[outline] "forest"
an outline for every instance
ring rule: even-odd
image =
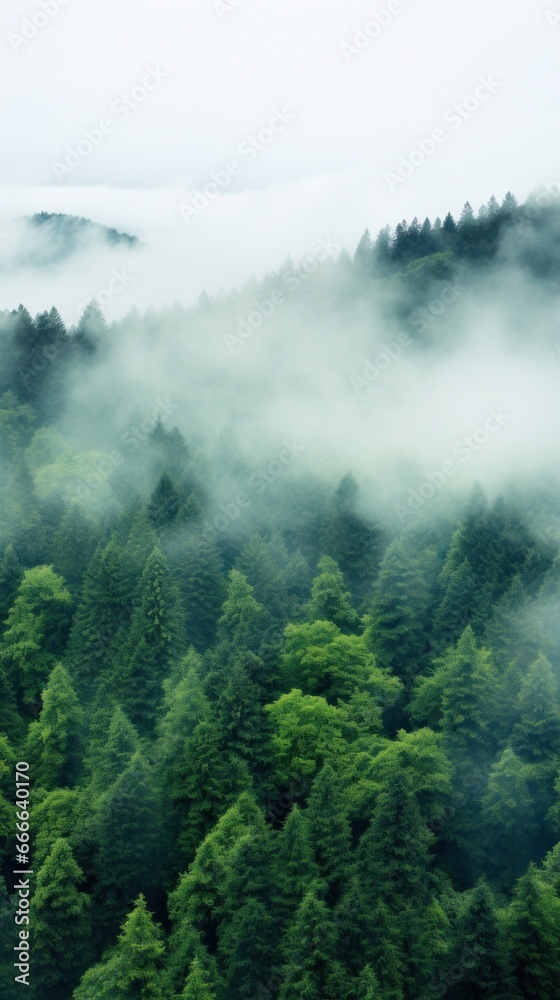
[[[365,232],[354,252],[293,264],[232,290],[110,321],[94,300],[73,326],[54,307],[33,317],[23,304],[0,315],[0,993],[7,1000],[27,994],[41,1000],[553,1000],[560,995],[560,484],[555,427],[546,454],[536,433],[510,467],[499,450],[507,428],[473,456],[463,479],[428,489],[419,505],[407,503],[427,474],[425,459],[396,454],[387,427],[438,365],[457,362],[473,394],[486,376],[485,352],[499,324],[498,375],[516,358],[536,396],[530,364],[556,379],[560,210],[558,200],[542,190],[520,205],[512,194],[461,214]],[[55,259],[89,222],[44,215],[34,226],[61,226]],[[280,289],[283,303],[231,348],[231,336]],[[403,347],[385,374],[375,359],[396,341]],[[482,347],[466,369],[462,353],[473,329]],[[133,238],[109,231],[127,255],[143,252]],[[440,403],[425,390],[418,404],[418,422]],[[363,378],[365,351],[378,376]],[[450,283],[459,301],[441,306]]]

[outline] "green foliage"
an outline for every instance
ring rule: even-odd
[[[192,964],[183,993],[181,994],[182,1000],[216,1000],[216,995],[212,990],[204,971],[203,967],[198,957],[195,957]]]
[[[272,744],[274,753],[275,767],[279,782],[287,786],[297,777],[313,777],[328,760],[335,759],[343,752],[343,745],[340,712],[333,706],[328,704],[324,698],[303,694],[301,690],[295,689],[265,708],[270,714],[272,729]]]
[[[145,898],[140,894],[132,911],[125,921],[117,944],[108,959],[88,970],[73,994],[74,1000],[109,1000],[118,997],[122,1000],[166,1000],[161,983],[161,974],[164,952],[161,928],[154,922],[147,908]]]
[[[61,577],[49,566],[38,566],[25,572],[8,616],[0,650],[0,661],[15,673],[16,680],[22,691],[23,700],[30,705],[35,703],[56,663],[57,656],[63,649],[67,634],[72,598]]]
[[[144,731],[151,731],[155,723],[158,708],[163,696],[163,683],[173,660],[181,651],[181,615],[179,597],[167,563],[160,551],[156,548],[148,560],[140,583],[138,603],[121,655],[124,662],[119,672],[120,697],[123,708],[134,724]]]
[[[510,959],[515,978],[523,996],[545,1000],[553,1000],[557,995],[558,983],[560,975],[560,900],[552,887],[541,880],[532,864],[526,874],[522,876],[516,886],[507,917],[507,936]]]
[[[81,766],[83,735],[83,711],[71,683],[69,674],[59,663],[52,672],[47,686],[42,695],[42,710],[38,721],[31,724],[28,734],[27,745],[27,753],[32,764],[36,784],[49,791],[57,787],[74,785],[78,778]]]
[[[67,993],[77,974],[86,967],[90,956],[90,920],[89,916],[90,902],[89,896],[78,888],[83,883],[83,875],[75,861],[68,841],[61,838],[55,841],[52,849],[38,873],[30,910],[31,950],[33,957],[33,972],[34,988],[38,996],[55,999]]]
[[[359,622],[359,617],[352,606],[350,593],[345,590],[344,578],[335,561],[327,556],[323,556],[319,562],[320,573],[312,583],[311,599],[305,610],[309,621],[325,620],[331,622],[339,629],[344,632],[351,632],[357,629]]]

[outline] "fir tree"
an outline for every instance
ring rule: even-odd
[[[34,987],[38,996],[57,1000],[62,995],[67,995],[78,975],[87,965],[90,954],[90,942],[89,897],[78,888],[83,881],[82,873],[75,861],[68,841],[61,838],[56,840],[50,853],[37,875],[35,891],[32,896],[30,918]]]

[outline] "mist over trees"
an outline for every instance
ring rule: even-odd
[[[446,484],[427,468],[420,433],[415,460],[400,443],[399,408],[416,407],[418,426],[447,422],[443,403],[460,391],[447,374],[446,395],[431,392],[430,372],[464,370],[474,336],[497,355],[495,375],[510,374],[512,363],[553,370],[559,359],[554,330],[560,209],[539,193],[520,207],[512,195],[455,218],[405,222],[362,237],[356,250],[283,267],[242,289],[109,323],[96,301],[69,327],[54,306],[33,318],[24,306],[0,314],[0,927],[0,993],[9,1000],[19,995],[13,967],[16,829],[13,765],[29,761],[32,882],[30,919],[31,995],[39,1000],[414,1000],[420,999],[555,1000],[560,980],[560,483],[551,439],[529,425],[515,461],[467,434],[468,476]],[[487,400],[474,358],[463,391]],[[328,374],[327,389],[312,388],[316,370]],[[523,462],[539,462],[540,476],[527,479]],[[527,380],[527,408],[533,408],[539,391]],[[443,436],[442,459],[460,456]],[[61,229],[70,238],[79,221]]]

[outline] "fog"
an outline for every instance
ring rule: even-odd
[[[261,464],[274,463],[288,442],[298,455],[282,469],[282,484],[310,472],[332,486],[349,470],[360,480],[364,512],[386,521],[394,531],[445,498],[461,495],[478,479],[491,496],[556,472],[556,430],[559,416],[560,335],[557,331],[558,289],[556,281],[533,276],[527,264],[538,243],[544,251],[557,230],[542,221],[539,230],[531,222],[510,231],[490,268],[455,266],[448,279],[417,289],[400,276],[363,281],[343,246],[326,234],[316,236],[304,258],[282,262],[282,246],[277,246],[277,268],[213,295],[192,295],[192,279],[183,283],[184,261],[171,260],[167,249],[143,243],[112,246],[96,231],[89,232],[64,255],[57,241],[24,221],[13,223],[0,247],[4,285],[11,288],[11,306],[20,300],[32,311],[55,304],[70,328],[77,325],[86,303],[96,296],[111,324],[95,359],[72,370],[68,403],[55,420],[59,431],[79,451],[121,451],[125,460],[132,446],[121,443],[131,427],[154,424],[150,416],[157,408],[168,430],[177,425],[190,445],[206,450],[209,462],[227,430],[243,470],[240,481],[226,468],[213,470],[213,486],[223,498],[241,488]],[[152,309],[145,307],[157,287]]]

